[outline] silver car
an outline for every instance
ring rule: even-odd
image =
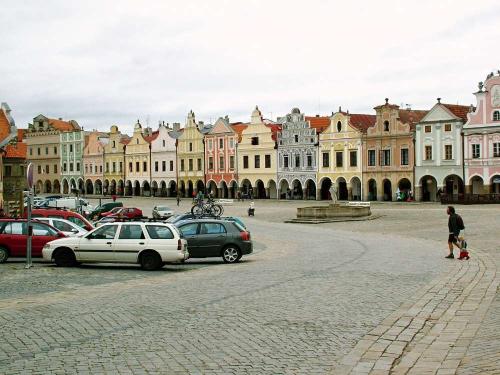
[[[77,237],[82,236],[88,232],[87,230],[83,228],[68,220],[60,218],[41,217],[37,217],[36,220],[42,222],[46,223],[54,227],[65,234],[68,237]]]
[[[152,214],[153,218],[158,219],[167,219],[174,215],[174,211],[171,209],[165,206],[155,206],[153,209]]]

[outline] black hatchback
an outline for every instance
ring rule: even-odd
[[[227,263],[234,263],[239,261],[243,255],[252,253],[253,249],[250,233],[238,223],[219,219],[195,219],[193,220],[181,221],[174,223],[188,243],[188,250],[191,258],[222,257],[223,261]]]

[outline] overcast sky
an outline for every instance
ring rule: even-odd
[[[113,123],[129,133],[137,119],[156,128],[159,120],[184,123],[189,109],[194,111],[198,120],[209,122],[227,114],[232,121],[248,121],[256,103],[265,117],[274,119],[297,107],[307,114],[329,114],[340,107],[353,113],[374,113],[373,107],[384,102],[386,96],[395,104],[411,104],[414,109],[430,108],[440,96],[446,103],[475,104],[473,92],[490,71],[500,69],[500,4],[499,0],[383,1],[258,0],[164,1],[34,1],[2,0],[0,15],[0,101],[9,102],[18,127],[25,127],[38,114],[75,120],[86,129],[108,130]]]

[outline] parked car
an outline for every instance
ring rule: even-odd
[[[191,219],[195,219],[197,217],[192,214],[193,213],[188,212],[188,213],[174,215],[167,219],[166,222],[174,224],[178,222]]]
[[[89,231],[85,229],[68,220],[59,218],[43,217],[37,217],[35,220],[46,223],[52,226],[63,233],[68,237],[72,237],[81,236],[87,233]]]
[[[234,263],[239,261],[243,255],[252,253],[253,249],[250,233],[237,223],[230,221],[218,219],[195,219],[191,220],[181,221],[175,224],[188,242],[188,246],[191,258],[222,257],[223,261],[227,263]]]
[[[32,210],[32,217],[35,218],[47,217],[52,218],[59,218],[64,219],[70,221],[87,230],[88,231],[94,229],[93,225],[86,219],[81,215],[75,212],[63,209],[51,208],[37,208]],[[25,209],[25,218],[27,213]]]
[[[155,206],[153,209],[152,214],[153,218],[158,219],[164,218],[167,219],[174,215],[174,210],[165,206]]]
[[[118,212],[123,208],[121,207],[116,207],[107,212],[102,213],[101,216],[103,217],[107,217],[105,216],[111,215]]]
[[[109,212],[101,213],[102,217],[113,217],[120,218],[135,219],[139,219],[143,217],[143,215],[142,210],[141,210],[137,208],[132,208],[120,207],[119,209],[112,213],[111,211]],[[114,208],[112,211],[115,210]]]
[[[45,199],[50,201],[53,200],[60,199],[64,197],[61,195],[48,195],[50,196],[46,196]]]
[[[0,263],[5,262],[10,257],[26,257],[27,231],[27,221],[24,219],[0,219]],[[65,236],[64,234],[48,224],[34,221],[32,223],[33,230],[32,243],[32,257],[38,257],[42,256],[42,249],[46,243]]]
[[[108,202],[102,204],[98,206],[89,214],[89,218],[92,220],[97,220],[101,218],[103,213],[111,211],[114,208],[119,207],[123,207],[123,203],[121,202]]]
[[[84,209],[85,207],[88,211],[90,209],[88,201],[82,198],[70,197],[66,198],[63,198],[59,199],[49,200],[48,205],[50,207],[55,207],[72,209],[74,210],[79,208]]]
[[[169,224],[161,223],[127,222],[127,223],[118,222],[105,224],[81,237],[66,238],[48,243],[43,247],[43,257],[47,260],[52,260],[59,266],[73,266],[79,263],[105,262],[122,263],[139,263],[144,270],[155,270],[160,268],[167,262],[181,262],[189,257],[187,242],[181,235],[175,226]]]
[[[175,215],[169,218],[166,222],[170,223],[175,224],[181,221],[190,220],[201,219],[201,218],[217,220],[225,220],[235,222],[237,223],[245,229],[246,229],[246,225],[244,223],[240,218],[231,216],[227,216],[214,218],[214,217],[210,215],[202,216],[196,216],[191,213],[187,213],[183,214]]]

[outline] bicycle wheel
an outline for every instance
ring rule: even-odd
[[[202,215],[204,210],[202,206],[196,205],[194,205],[191,210],[191,214],[195,216],[200,216]]]
[[[211,208],[212,215],[217,217],[222,215],[223,211],[223,207],[221,205],[215,204],[217,205],[213,205]]]

